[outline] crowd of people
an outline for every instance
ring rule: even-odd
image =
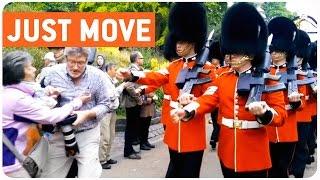
[[[103,169],[110,169],[112,164],[116,164],[117,160],[111,159],[110,152],[115,135],[115,128],[117,117],[116,112],[121,102],[126,109],[127,115],[124,156],[130,159],[142,159],[133,149],[133,145],[140,144],[140,150],[149,150],[156,147],[148,142],[148,138],[150,122],[155,113],[155,103],[156,97],[154,93],[142,94],[138,85],[130,82],[118,82],[116,75],[117,65],[111,62],[107,63],[107,59],[102,55],[97,55],[96,60],[92,65],[88,65],[89,50],[85,48],[68,48],[55,48],[43,57],[45,66],[37,77],[35,76],[36,68],[32,66],[33,57],[25,51],[15,51],[7,53],[3,59],[4,79],[3,84],[5,88],[3,95],[3,102],[9,105],[4,108],[3,121],[4,133],[23,155],[27,155],[41,137],[39,130],[43,131],[50,144],[46,166],[40,177],[94,177],[99,177]],[[10,150],[5,148],[4,152],[4,168],[6,175],[14,177],[27,177],[24,170]],[[144,58],[140,52],[134,51],[130,57],[132,63],[130,67],[142,68]],[[68,143],[72,144],[70,138],[66,140],[66,135],[62,127],[67,124],[72,126],[76,145],[69,147]],[[70,156],[66,155],[67,146],[77,152],[76,154]],[[77,118],[72,121],[67,120],[67,115],[76,114]],[[42,124],[36,127],[27,123]]]
[[[316,145],[316,98],[317,94],[316,77],[316,42],[311,42],[307,33],[297,28],[293,21],[285,17],[276,17],[267,23],[253,5],[246,3],[236,3],[226,11],[222,23],[220,36],[209,46],[210,54],[201,53],[207,37],[207,13],[203,3],[175,3],[169,13],[168,35],[165,43],[164,56],[171,61],[167,67],[158,71],[148,71],[143,69],[144,57],[140,51],[131,51],[130,56],[130,65],[126,68],[120,68],[101,54],[96,55],[92,62],[92,53],[97,51],[79,47],[53,48],[44,56],[45,66],[36,78],[35,74],[36,70],[32,65],[33,57],[25,51],[12,51],[4,55],[3,60],[3,122],[3,135],[7,137],[21,154],[27,155],[40,138],[45,138],[49,143],[48,156],[40,177],[100,177],[103,169],[109,169],[118,162],[112,158],[111,150],[114,139],[117,116],[116,111],[121,105],[126,110],[126,123],[124,149],[124,158],[135,160],[142,159],[141,154],[134,149],[133,145],[139,145],[140,150],[148,151],[156,147],[148,141],[149,129],[152,118],[155,114],[156,89],[162,88],[164,94],[161,113],[161,122],[164,127],[164,142],[168,147],[170,159],[165,177],[169,178],[188,177],[199,178],[204,151],[207,143],[205,113],[212,113],[212,122],[214,129],[210,142],[211,147],[217,150],[223,176],[236,178],[241,177],[265,177],[287,178],[290,173],[299,178],[303,177],[306,164],[312,163]],[[17,160],[14,153],[4,146],[3,151],[3,167],[5,174],[11,177],[28,177],[28,173]],[[202,58],[209,60],[201,68],[196,82],[191,86],[191,92],[186,92],[186,82],[190,80],[188,74],[194,67],[199,66],[198,60]],[[177,79],[185,79],[185,84],[177,83]],[[268,62],[272,64],[267,67],[261,67]],[[36,131],[35,135],[31,135],[30,131]],[[68,118],[74,114],[77,118]],[[268,36],[271,40],[268,45]]]

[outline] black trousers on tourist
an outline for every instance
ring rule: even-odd
[[[270,154],[272,162],[272,168],[269,170],[268,175],[269,178],[288,178],[289,176],[289,171],[288,173],[289,167],[293,158],[294,153],[296,144],[296,142],[282,142],[280,143],[270,143]]]
[[[176,151],[169,149],[170,159],[168,169],[166,174],[166,178],[199,178],[200,174],[200,170],[202,161],[203,153],[204,151],[187,152],[183,153],[179,153]]]
[[[126,120],[125,139],[124,152],[124,156],[128,156],[131,154],[135,153],[135,152],[132,146],[133,141],[136,141],[138,138],[138,134],[140,127],[139,122],[140,124],[140,112],[141,106],[133,106],[135,107],[127,108],[126,109]]]
[[[141,135],[139,135],[140,139],[140,144],[143,144],[148,142],[149,129],[151,122],[152,117],[150,116],[148,117],[141,117],[140,120],[140,124],[141,126],[139,134]]]

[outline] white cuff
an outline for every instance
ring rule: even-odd
[[[141,71],[131,71],[132,75],[139,78],[144,78],[145,76],[145,72]]]

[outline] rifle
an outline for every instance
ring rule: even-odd
[[[302,71],[295,72],[298,74],[304,76],[304,79],[300,80],[297,80],[297,84],[298,86],[305,85],[309,85],[310,87],[310,88],[314,89],[317,84],[317,78],[313,75],[318,73],[314,72],[316,71],[311,70],[309,64],[306,64],[303,68],[303,70],[306,70],[306,72]]]
[[[297,58],[295,54],[288,62],[287,64],[288,64],[287,68],[287,72],[278,72],[277,74],[281,76],[280,81],[281,82],[287,85],[288,92],[288,96],[294,92],[298,92],[297,76],[296,71],[298,69],[297,64]]]
[[[267,48],[265,55],[265,57],[262,63],[261,63],[254,69],[252,73],[244,73],[240,74],[238,83],[237,87],[237,91],[239,95],[244,95],[249,93],[249,94],[245,107],[248,107],[249,104],[253,102],[261,101],[262,93],[268,93],[283,90],[285,89],[285,85],[283,83],[279,83],[275,85],[265,85],[266,79],[279,80],[281,76],[270,75],[269,73],[269,69],[271,61],[271,57],[268,49]]]
[[[211,82],[211,78],[208,77],[199,79],[198,76],[201,73],[207,74],[211,71],[207,70],[204,70],[203,67],[205,64],[208,58],[210,51],[209,47],[212,45],[213,39],[214,30],[212,30],[209,35],[203,49],[202,53],[196,61],[196,64],[190,69],[187,67],[183,68],[179,73],[176,80],[176,84],[179,89],[182,89],[182,92],[190,94],[192,89],[195,85]]]

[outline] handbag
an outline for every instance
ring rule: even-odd
[[[28,156],[25,156],[19,153],[17,149],[15,147],[6,136],[4,133],[3,138],[3,142],[14,155],[32,178],[39,177],[40,177],[41,173],[42,173],[48,159],[48,154],[49,144],[47,139],[42,136],[40,140],[32,149]]]

